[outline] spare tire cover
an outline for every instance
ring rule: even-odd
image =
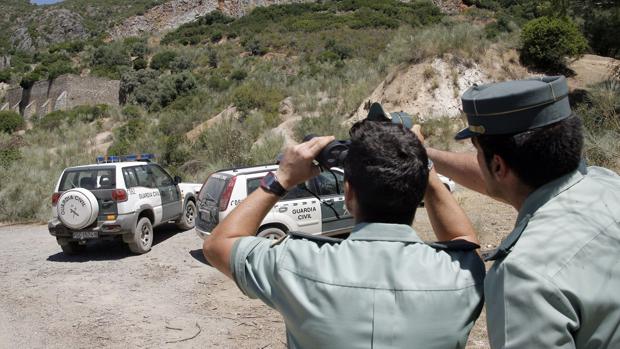
[[[65,226],[71,229],[81,229],[88,226],[94,222],[98,215],[99,208],[97,200],[93,193],[86,189],[80,188],[74,188],[63,193],[59,198],[57,205],[57,209],[58,217]]]

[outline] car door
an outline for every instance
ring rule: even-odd
[[[154,164],[149,164],[148,167],[149,175],[152,176],[155,186],[159,191],[161,199],[163,221],[175,219],[182,213],[182,204],[180,199],[181,195],[177,185],[174,182],[173,178],[159,166]]]
[[[124,168],[123,169],[123,174],[128,190],[129,199],[125,204],[136,205],[128,208],[132,210],[140,210],[146,207],[153,210],[155,220],[152,225],[160,224],[162,221],[162,207],[160,193],[156,186],[152,175],[146,165],[140,165]]]
[[[321,199],[322,233],[328,235],[341,233],[350,231],[354,224],[354,220],[351,214],[346,209],[344,198],[344,178],[343,173],[337,170],[324,171],[318,176],[314,178],[313,183],[315,187],[315,191]]]

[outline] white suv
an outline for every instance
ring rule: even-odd
[[[146,154],[139,156],[98,158],[98,164],[66,168],[62,173],[56,185],[52,200],[52,218],[48,223],[48,231],[54,236],[64,252],[70,254],[82,252],[86,246],[86,240],[112,238],[121,236],[133,253],[144,253],[150,251],[153,240],[153,227],[174,220],[180,228],[185,230],[193,228],[196,214],[196,196],[201,184],[180,183],[180,178],[169,175],[162,167],[148,160],[153,157]]]
[[[332,168],[330,173],[325,171],[305,184],[308,190],[298,186],[292,189],[273,207],[260,225],[257,236],[275,239],[280,238],[290,231],[331,236],[349,233],[354,225],[354,219],[346,209],[344,202],[344,174],[342,169]],[[261,179],[270,171],[275,173],[279,165],[266,165],[261,166],[223,170],[213,173],[206,181],[200,191],[198,198],[199,213],[196,219],[195,229],[198,236],[205,239],[215,227],[225,217],[252,192],[259,187]],[[454,191],[455,186],[454,182],[446,177],[441,176],[442,181],[450,191]],[[318,198],[311,194],[316,193]]]
[[[262,222],[256,235],[275,239],[283,236],[289,231],[297,231],[313,234],[336,235],[350,232],[354,224],[353,218],[345,208],[344,203],[343,172],[335,167],[331,172],[323,172],[308,182],[308,191],[298,186],[290,190],[271,210]],[[228,215],[242,200],[259,187],[261,179],[270,171],[276,173],[277,165],[262,166],[223,170],[219,171],[211,175],[203,185],[198,198],[199,214],[196,220],[196,231],[199,236],[204,239],[222,219]],[[313,196],[310,191],[317,194],[320,200]]]

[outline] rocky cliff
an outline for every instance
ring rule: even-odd
[[[78,14],[67,9],[57,8],[59,9],[33,11],[32,15],[20,20],[11,37],[11,43],[16,49],[26,51],[31,51],[38,47],[43,47],[48,45],[65,41],[78,40],[82,40],[87,38],[89,34],[83,24],[83,18]]]

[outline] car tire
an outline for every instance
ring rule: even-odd
[[[275,240],[279,239],[285,236],[286,235],[286,231],[284,227],[277,225],[266,225],[268,226],[261,227],[258,232],[257,235],[259,237],[263,237],[268,239]]]
[[[185,205],[182,215],[176,225],[179,229],[184,230],[188,230],[194,228],[195,224],[195,221],[197,213],[197,209],[195,204],[192,200],[188,200]]]
[[[148,252],[151,249],[153,241],[153,228],[150,220],[146,216],[139,219],[132,236],[129,236],[128,246],[132,253],[141,254]]]
[[[83,253],[86,249],[86,245],[84,244],[79,244],[79,242],[75,241],[69,241],[68,239],[64,238],[57,238],[57,242],[61,248],[63,252],[64,253],[68,255],[75,255]]]

